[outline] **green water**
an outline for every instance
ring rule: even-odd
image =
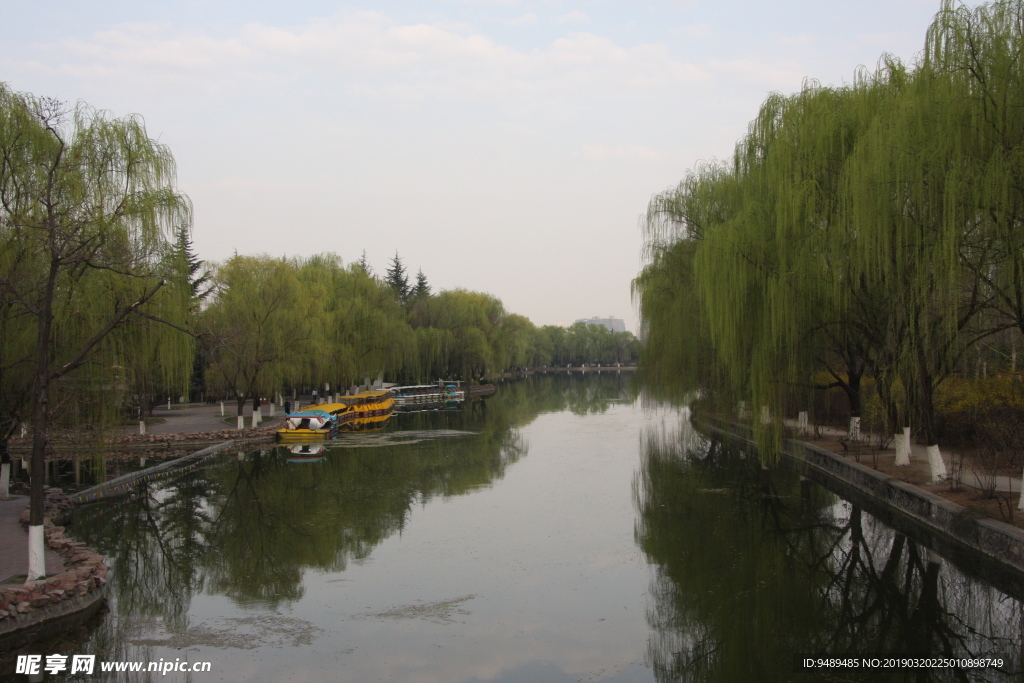
[[[77,631],[21,653],[96,654],[98,660],[209,662],[210,673],[149,675],[152,680],[233,681],[503,681],[1018,680],[1023,618],[1020,604],[832,495],[785,472],[763,469],[757,459],[692,432],[684,414],[670,408],[641,409],[626,374],[540,376],[502,385],[497,395],[458,412],[397,414],[384,432],[343,438],[321,453],[301,455],[282,447],[223,454],[190,474],[152,483],[135,495],[78,509],[72,534],[106,554],[114,570],[108,611]],[[877,672],[798,672],[793,653],[896,653],[1002,657],[1004,669]],[[74,680],[147,680],[147,674],[96,674]],[[0,673],[14,671],[8,659]]]

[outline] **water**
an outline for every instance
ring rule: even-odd
[[[156,680],[231,681],[496,681],[1019,680],[1004,672],[1020,668],[1022,605],[833,496],[789,473],[763,469],[754,457],[693,433],[682,414],[670,409],[642,410],[629,389],[630,375],[535,377],[502,386],[496,396],[458,412],[397,414],[384,433],[356,435],[301,463],[285,448],[226,454],[179,478],[153,482],[136,496],[79,508],[72,532],[107,555],[114,570],[108,611],[75,633],[24,652],[97,655],[98,660],[211,662],[210,673],[151,675]],[[807,674],[794,669],[794,653],[893,653],[999,655],[1005,670],[872,673],[849,671]],[[79,680],[145,680],[147,675],[97,674]]]

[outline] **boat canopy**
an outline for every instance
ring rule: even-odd
[[[287,419],[296,418],[300,419],[305,418],[318,418],[324,420],[328,420],[332,418],[331,414],[326,411],[314,409],[315,410],[308,410],[296,412],[286,415]]]

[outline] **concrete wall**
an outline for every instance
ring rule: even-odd
[[[1024,531],[1008,524],[982,516],[946,499],[809,443],[787,438],[783,444],[782,465],[838,494],[914,540],[934,550],[966,571],[987,581],[1004,592],[1020,600],[1024,599]],[[693,420],[695,427],[739,440],[749,447],[754,444],[750,427],[710,416],[695,416]]]

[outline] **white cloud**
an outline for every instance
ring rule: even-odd
[[[537,23],[537,14],[530,12],[507,22],[510,25],[517,26],[531,25]]]
[[[579,10],[574,10],[562,16],[558,19],[558,23],[580,23],[589,21],[589,16]]]
[[[172,32],[168,27],[148,24],[122,24],[92,36],[40,47],[29,68],[50,70],[95,83],[110,82],[146,90],[197,89],[214,94],[273,90],[297,83],[340,91],[437,97],[520,96],[527,91],[578,89],[592,86],[642,88],[703,80],[707,77],[699,66],[676,59],[665,44],[655,43],[624,46],[602,36],[585,32],[569,33],[541,49],[521,50],[498,42],[464,24],[401,24],[375,12],[358,12],[286,28],[253,23],[242,26],[232,36],[216,37],[200,32]],[[520,21],[536,21],[535,15],[527,14]]]
[[[794,62],[768,62],[745,59],[735,60],[712,60],[707,63],[709,71],[732,78],[745,83],[757,85],[772,89],[791,90],[799,87],[805,77],[804,68],[801,64]]]
[[[703,23],[699,24],[689,25],[682,26],[672,31],[674,33],[687,35],[702,38],[710,36],[712,32],[709,25]]]
[[[805,45],[817,42],[817,38],[814,34],[803,32],[796,36],[780,36],[778,42],[783,45]]]

